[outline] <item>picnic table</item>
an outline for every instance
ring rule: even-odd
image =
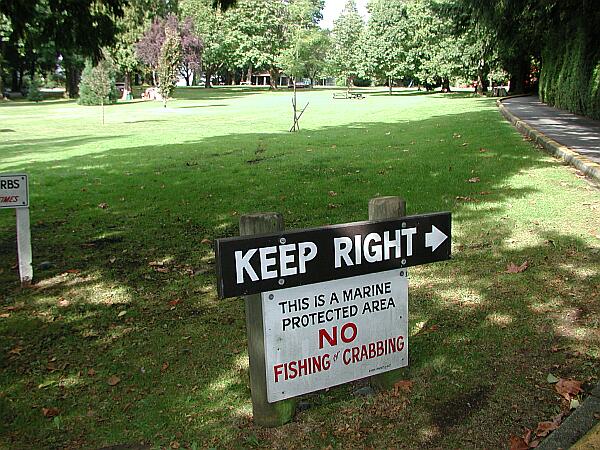
[[[364,99],[365,97],[362,93],[348,92],[334,92],[333,94],[333,98],[336,99]]]

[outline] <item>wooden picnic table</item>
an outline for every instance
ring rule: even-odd
[[[333,94],[333,98],[336,99],[364,99],[365,97],[362,93],[348,92],[334,92]]]

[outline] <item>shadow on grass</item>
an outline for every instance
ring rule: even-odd
[[[8,445],[90,447],[136,441],[168,444],[175,440],[210,447],[246,445],[258,439],[261,446],[284,447],[276,433],[249,426],[250,407],[245,354],[244,308],[241,299],[217,300],[215,291],[213,239],[236,235],[239,215],[259,211],[282,211],[288,229],[365,220],[370,197],[401,194],[407,201],[409,214],[446,210],[453,211],[455,258],[450,262],[411,269],[411,364],[405,375],[415,381],[413,407],[374,416],[360,413],[368,405],[351,399],[345,386],[311,397],[316,423],[303,432],[301,420],[282,430],[302,446],[351,445],[462,447],[499,447],[525,423],[533,422],[553,408],[551,389],[537,393],[545,402],[528,397],[534,383],[558,363],[565,374],[581,374],[584,362],[595,362],[590,352],[573,359],[550,349],[577,347],[594,332],[590,323],[598,307],[587,300],[598,284],[597,265],[584,241],[564,233],[531,232],[532,245],[510,245],[517,221],[507,216],[506,202],[517,203],[537,193],[533,187],[512,188],[509,180],[520,172],[552,167],[550,162],[532,150],[514,149],[522,138],[511,132],[495,111],[437,116],[410,124],[364,123],[310,130],[310,143],[304,133],[234,134],[181,144],[110,149],[111,164],[100,164],[91,156],[64,157],[59,171],[41,165],[30,167],[30,174],[54,189],[44,191],[43,211],[32,210],[35,264],[50,260],[53,268],[36,271],[36,289],[20,293],[15,283],[14,232],[7,226],[0,231],[0,253],[10,255],[0,265],[2,307],[18,305],[1,321],[4,352],[0,355],[3,419],[0,429]],[[504,274],[507,263],[529,261],[530,269],[520,274]],[[61,434],[40,408],[59,407]],[[339,423],[358,423],[357,434],[338,434]],[[475,424],[491,431],[468,436]],[[442,408],[453,408],[453,414],[439,414]],[[247,164],[258,156],[266,159],[257,164]],[[386,138],[395,127],[404,131]]]

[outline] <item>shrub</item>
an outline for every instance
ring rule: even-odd
[[[115,83],[115,72],[110,61],[104,60],[94,67],[88,60],[84,68],[79,86],[79,91],[80,97],[78,103],[82,105],[91,106],[106,104],[115,104],[120,95]]]
[[[29,83],[27,94],[27,99],[36,103],[42,101],[44,98],[42,93],[40,90],[41,85],[37,77],[33,77],[35,78]]]

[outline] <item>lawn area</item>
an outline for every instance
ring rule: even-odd
[[[0,448],[97,448],[120,444],[178,448],[242,447],[507,448],[511,434],[519,435],[569,408],[547,381],[548,375],[582,381],[586,390],[600,378],[600,189],[528,143],[500,115],[493,100],[457,93],[445,95],[405,92],[391,96],[368,90],[366,100],[333,100],[330,90],[299,91],[299,104],[310,102],[298,133],[291,133],[291,93],[231,88],[178,90],[166,109],[158,102],[128,102],[106,107],[106,124],[102,126],[100,107],[84,107],[67,100],[0,103],[0,171],[29,173],[35,286],[20,290],[16,263],[14,211],[0,212]],[[288,229],[365,220],[369,198],[398,194],[406,199],[409,214],[451,210],[453,217],[453,260],[410,269],[410,364],[403,374],[414,383],[408,392],[384,392],[368,397],[354,395],[361,381],[305,396],[310,407],[280,429],[261,429],[252,424],[243,299],[217,300],[212,243],[217,238],[237,235],[239,216],[248,212],[281,211]],[[529,264],[523,273],[506,273],[508,264]]]

